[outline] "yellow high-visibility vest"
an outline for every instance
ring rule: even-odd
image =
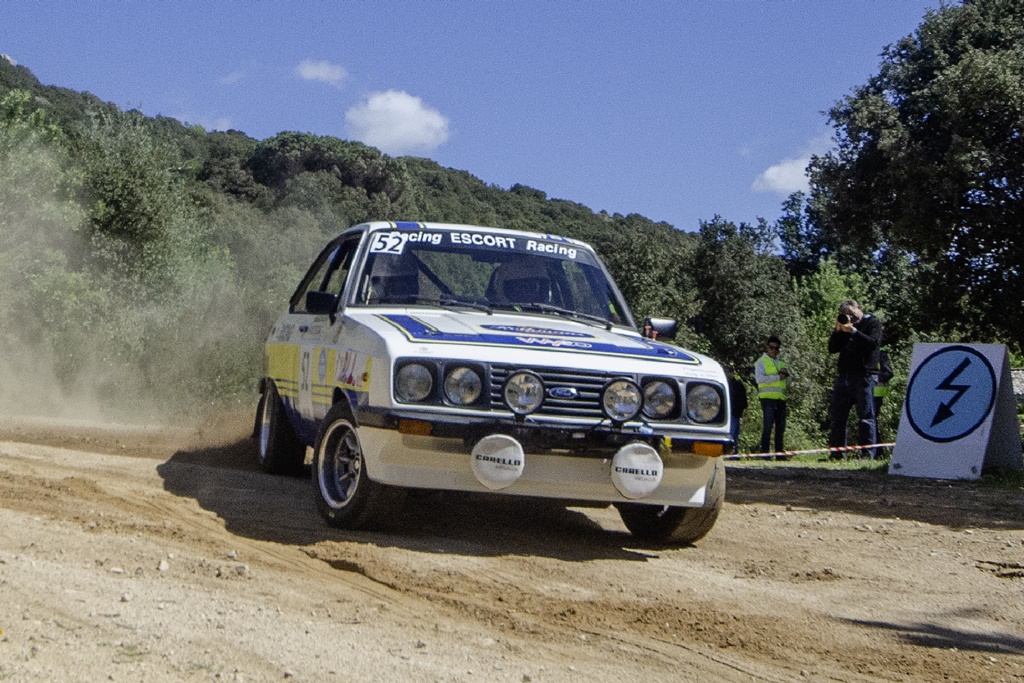
[[[760,399],[777,399],[786,400],[787,385],[786,378],[779,377],[776,382],[758,383],[758,394]],[[764,363],[764,374],[769,375],[778,375],[780,371],[786,369],[785,363],[780,359],[773,360],[769,357],[765,356],[758,361]]]

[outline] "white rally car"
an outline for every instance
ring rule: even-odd
[[[313,447],[312,476],[319,509],[329,524],[343,528],[373,527],[389,520],[409,488],[485,492],[615,504],[627,528],[638,537],[668,543],[690,543],[704,536],[714,525],[725,497],[725,470],[720,456],[731,446],[726,381],[721,366],[710,358],[649,338],[674,335],[675,321],[647,321],[652,334],[640,335],[617,287],[591,247],[579,241],[551,235],[465,225],[373,222],[353,227],[332,240],[314,262],[267,339],[256,428],[259,460],[265,472],[296,472],[304,466],[307,445]]]

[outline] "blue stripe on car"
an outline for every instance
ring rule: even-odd
[[[542,348],[546,350],[578,353],[582,348],[591,353],[621,357],[632,357],[659,360],[690,365],[700,365],[700,361],[695,357],[676,347],[645,340],[637,340],[642,348],[629,348],[603,342],[568,339],[554,339],[525,334],[517,335],[491,334],[445,333],[409,315],[381,315],[379,317],[400,331],[411,341],[427,343],[464,344],[527,348]]]

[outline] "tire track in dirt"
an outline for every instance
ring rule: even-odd
[[[140,466],[117,468],[108,458],[130,458],[129,454],[106,456],[98,463],[77,462],[77,468],[71,468],[72,451],[35,444],[29,445],[27,455],[6,444],[0,444],[0,455],[4,471],[0,471],[0,494],[6,507],[35,515],[41,515],[87,525],[92,533],[144,533],[152,537],[203,546],[214,555],[226,547],[245,548],[248,557],[286,571],[350,584],[351,588],[411,617],[417,614],[416,606],[408,604],[408,596],[392,590],[358,570],[342,573],[337,567],[329,569],[297,548],[253,539],[227,531],[222,521],[209,511],[195,508],[195,499],[153,489],[156,482],[144,475],[154,468],[144,461]],[[319,524],[319,518],[309,517],[306,531],[312,533]],[[255,488],[243,489],[247,497],[258,498],[260,490]],[[200,468],[197,472],[200,480],[209,481]],[[41,469],[51,476],[32,475]]]
[[[491,496],[414,495],[390,532],[342,532],[325,526],[316,512],[308,479],[269,476],[257,471],[251,443],[233,432],[156,439],[147,431],[141,450],[134,450],[130,434],[88,436],[113,454],[98,455],[60,448],[0,442],[0,506],[84,528],[99,543],[135,533],[217,557],[234,548],[262,574],[287,576],[291,584],[338,597],[348,594],[388,610],[383,622],[418,633],[476,633],[489,642],[500,640],[502,655],[517,662],[565,660],[613,671],[629,670],[653,680],[854,681],[1013,680],[1024,676],[1024,620],[1017,583],[976,567],[971,557],[1009,565],[1024,562],[1024,530],[1019,520],[1024,494],[903,481],[861,473],[819,473],[783,468],[762,472],[736,471],[719,527],[697,547],[674,550],[643,546],[627,535],[613,510]],[[81,443],[64,435],[53,440],[60,445]],[[46,435],[35,434],[30,440],[45,445]],[[549,671],[545,680],[563,680]]]

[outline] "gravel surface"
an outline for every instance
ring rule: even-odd
[[[389,532],[339,532],[324,525],[316,512],[309,479],[267,476],[255,467],[250,415],[220,417],[198,430],[0,418],[0,680],[25,681],[609,681],[1024,681],[1024,492],[782,464],[767,469],[730,464],[726,506],[712,534],[693,547],[669,549],[641,544],[627,534],[614,510],[485,495],[414,494]]]

